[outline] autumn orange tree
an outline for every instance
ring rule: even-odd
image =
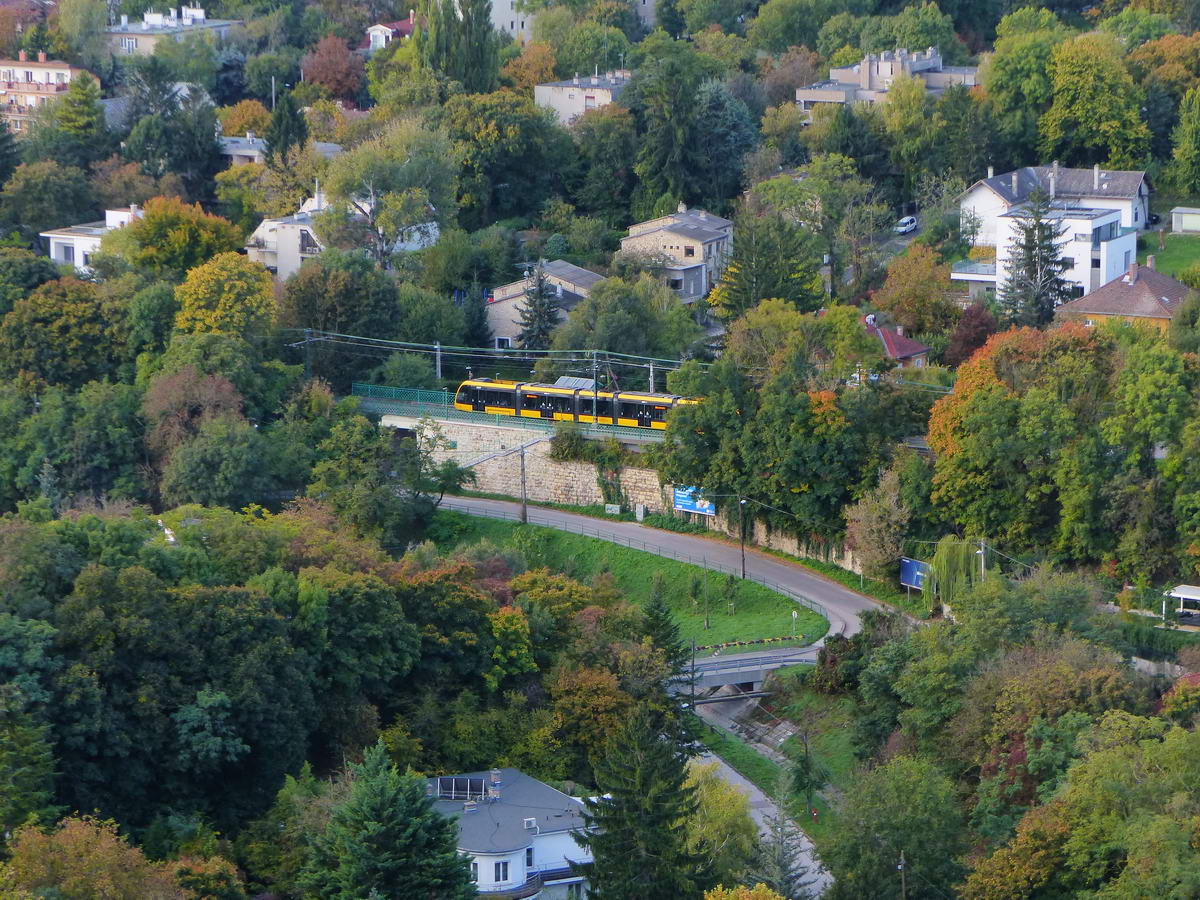
[[[946,333],[958,317],[958,307],[950,297],[950,270],[948,265],[940,263],[934,250],[923,243],[913,243],[904,255],[894,258],[889,265],[885,285],[872,296],[872,303],[879,309],[887,313],[911,334]]]

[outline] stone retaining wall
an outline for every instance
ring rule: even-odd
[[[442,433],[455,444],[451,451],[435,453],[436,457],[453,459],[463,465],[476,462],[471,468],[477,479],[471,490],[520,498],[520,452],[486,458],[537,440],[542,434],[527,429],[443,421],[438,423]],[[600,505],[606,502],[599,483],[597,467],[588,462],[554,460],[550,458],[549,435],[525,450],[526,495],[530,501],[579,506]],[[770,530],[764,522],[755,522],[746,535],[749,543],[795,556],[829,561],[853,572],[861,572],[861,566],[852,552],[840,547],[815,547],[804,544],[795,535]],[[649,468],[626,467],[621,471],[620,484],[625,503],[631,508],[642,503],[648,513],[671,513],[671,485],[660,485],[657,472]],[[713,517],[690,515],[689,519],[734,538],[739,534],[735,509],[730,522],[720,515]],[[411,417],[385,416],[383,424],[410,429],[417,421]]]

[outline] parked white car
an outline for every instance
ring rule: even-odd
[[[916,230],[918,224],[915,216],[907,216],[900,219],[893,228],[894,232],[898,234],[907,234]]]

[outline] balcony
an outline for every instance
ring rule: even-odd
[[[543,886],[543,878],[541,873],[533,873],[522,885],[499,888],[477,888],[478,895],[489,900],[526,900],[539,894]]]
[[[951,265],[951,280],[970,281],[996,281],[996,264],[994,260],[983,261],[979,260],[961,260]]]
[[[15,81],[0,81],[0,89],[7,91],[33,93],[50,93],[55,94],[65,92],[70,86],[66,83],[54,83]]]

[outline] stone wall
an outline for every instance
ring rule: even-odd
[[[434,455],[470,466],[477,479],[471,490],[520,499],[520,453],[501,454],[542,437],[542,433],[520,428],[441,421],[439,426],[444,436],[454,443],[453,449]],[[550,458],[550,441],[547,433],[545,438],[525,449],[526,491],[530,501],[581,506],[600,505],[606,502],[599,483],[597,467],[588,462],[554,460]],[[748,543],[796,556],[827,561],[854,572],[861,573],[861,565],[852,552],[840,546],[814,546],[803,543],[796,536],[772,530],[760,521],[747,526]],[[649,468],[627,467],[619,475],[622,494],[630,509],[642,503],[650,514],[672,512],[672,486],[660,485],[657,472]],[[729,521],[721,515],[711,517],[692,514],[688,518],[735,539],[739,536],[737,516],[734,508]],[[410,429],[417,422],[413,417],[383,416],[383,424]]]

